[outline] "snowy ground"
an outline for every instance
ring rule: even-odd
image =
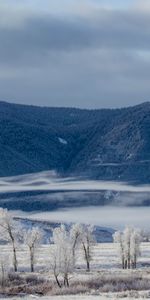
[[[111,243],[103,243],[93,246],[92,253],[93,258],[91,264],[91,272],[95,272],[104,270],[110,271],[120,272],[120,264],[118,256],[118,245]],[[51,253],[53,245],[43,245],[39,247],[37,252],[36,263],[36,271],[44,272],[46,268],[49,269]],[[142,269],[150,268],[150,243],[142,243],[141,248],[141,256],[138,261],[138,267],[139,271]],[[18,259],[19,271],[29,271],[29,257],[28,250],[26,246],[18,246]],[[85,268],[85,261],[84,263],[82,252],[80,252],[77,259],[76,264],[76,269],[82,273],[84,272]],[[11,245],[0,245],[0,256],[10,256],[11,261]]]
[[[77,280],[83,281],[87,279],[98,275],[99,274],[105,275],[108,274],[114,276],[118,275],[125,274],[125,276],[132,275],[132,276],[141,274],[143,278],[147,278],[150,279],[150,243],[143,243],[141,246],[141,256],[138,263],[138,269],[133,271],[132,270],[126,271],[121,270],[119,261],[118,260],[118,250],[116,244],[98,244],[93,247],[93,259],[91,263],[91,272],[88,274],[85,270],[85,265],[84,261],[82,257],[82,253],[79,253],[79,257],[76,263],[76,270],[72,276],[72,280]],[[90,295],[80,296],[81,295],[73,296],[50,296],[39,298],[41,297],[30,295],[32,296],[24,296],[23,298],[13,297],[8,299],[20,300],[18,299],[28,299],[57,300],[86,300],[117,299],[121,299],[125,297],[128,299],[146,299],[150,298],[150,291],[144,292],[139,293],[135,292],[135,298],[133,292],[127,293],[116,293],[102,294],[94,296]],[[53,278],[52,272],[50,270],[50,255],[53,245],[42,245],[39,249],[37,258],[36,267],[36,273],[44,277],[49,279]],[[28,252],[26,247],[18,248],[18,254],[19,272],[29,272],[29,257]],[[11,247],[7,245],[0,245],[0,255],[10,256],[11,251]],[[3,297],[0,299],[4,299]]]
[[[120,297],[119,295],[114,295],[110,293],[111,294],[105,295],[94,296],[88,295],[83,296],[79,295],[75,296],[68,295],[70,296],[52,296],[40,297],[31,295],[29,296],[22,297],[0,298],[0,299],[9,300],[30,300],[34,299],[43,300],[110,300],[122,300],[123,298],[127,300],[135,300],[150,299],[150,296],[142,295],[137,298],[137,296],[134,297],[134,296]]]

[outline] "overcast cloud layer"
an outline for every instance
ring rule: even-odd
[[[150,86],[150,0],[144,0],[129,1],[119,0],[104,1],[100,0],[45,0],[41,1],[37,0],[6,0],[0,2],[0,99],[14,102],[30,104],[53,106],[70,106],[95,108],[106,107],[115,107],[132,105],[149,100]]]

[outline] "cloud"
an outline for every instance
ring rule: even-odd
[[[82,1],[64,0],[60,2],[44,0],[43,5],[39,0],[36,6],[34,1],[13,1],[0,2],[0,98],[6,100],[14,99],[18,102],[49,105],[68,106],[95,107],[108,106],[123,106],[148,100],[150,90],[149,85],[150,74],[149,70],[150,60],[149,50],[150,44],[149,36],[150,20],[149,15],[144,13],[140,8],[141,2],[127,9],[121,8],[117,9],[111,5],[104,5],[104,1]]]
[[[138,0],[134,1],[133,5],[133,9],[134,9],[140,12],[148,14],[150,13],[150,1],[148,0]]]
[[[5,63],[18,62],[22,65],[28,63],[30,64],[34,57],[41,59],[48,58],[51,53],[55,52],[60,56],[65,50],[67,53],[85,50],[102,49],[107,51],[116,50],[147,50],[150,45],[148,30],[145,30],[145,25],[150,26],[150,20],[144,16],[135,15],[135,14],[127,12],[101,10],[96,20],[93,14],[88,23],[85,18],[65,18],[58,16],[54,16],[50,14],[46,15],[36,16],[35,15],[26,17],[22,26],[7,28],[0,27],[0,39],[1,37],[0,52],[1,62]],[[38,66],[38,61],[36,61],[36,62]]]

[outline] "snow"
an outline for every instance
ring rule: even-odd
[[[127,160],[131,159],[131,158],[135,155],[131,153],[127,156]]]
[[[110,293],[111,294],[105,295],[99,295],[95,296],[87,295],[83,296],[79,295],[74,296],[70,295],[66,296],[52,296],[40,297],[32,295],[27,296],[23,297],[3,298],[6,300],[30,300],[34,299],[45,300],[106,300],[110,299],[113,300],[120,299],[124,299],[124,297],[116,295],[115,296]],[[137,297],[132,297],[128,296],[130,297],[125,297],[126,300],[137,300],[137,298]],[[142,297],[138,297],[138,299],[141,300],[144,298],[144,299],[148,299],[150,297],[147,298],[143,295],[140,296]],[[2,297],[1,299],[3,299]]]
[[[96,244],[93,246],[92,253],[93,258],[91,264],[91,271],[93,275],[100,270],[106,272],[104,273],[111,272],[122,272],[120,265],[118,254],[118,245],[114,243],[102,243],[100,244]],[[50,255],[52,248],[53,250],[54,245],[41,245],[38,251],[38,255],[36,260],[37,262],[35,268],[36,271],[43,271],[50,266]],[[19,271],[30,271],[30,265],[29,254],[27,246],[18,246],[17,252],[18,254],[18,261]],[[143,270],[150,266],[150,242],[146,243],[141,243],[141,257],[139,258],[137,267],[139,272]],[[77,274],[75,272],[75,276],[81,276],[86,278],[90,275],[88,273],[87,275],[85,263],[81,255],[81,251],[79,251],[79,255],[77,255],[78,258],[76,262]],[[12,251],[11,245],[0,245],[0,257],[4,255],[6,256],[9,255],[11,256]]]
[[[69,144],[68,143],[65,139],[59,137],[58,139],[60,143],[64,144],[65,145]]]
[[[55,296],[39,297],[30,295],[30,296],[21,297],[5,298],[5,300],[11,300],[9,299],[16,300],[22,300],[20,299],[25,300],[35,299],[48,300],[79,300],[77,299],[82,300],[103,300],[108,299],[108,297],[94,296],[87,296],[89,295],[83,296],[69,296],[71,295],[67,296]],[[112,300],[116,298],[111,298]],[[127,300],[129,299],[127,298],[126,298]]]
[[[93,248],[93,259],[91,263],[91,272],[87,273],[85,269],[85,263],[82,257],[80,250],[76,264],[76,269],[73,275],[72,280],[76,280],[83,281],[87,279],[92,276],[96,276],[100,273],[102,275],[117,275],[124,274],[127,276],[132,274],[134,277],[134,274],[149,278],[150,254],[150,243],[142,243],[141,248],[141,256],[138,262],[138,270],[123,270],[120,268],[120,264],[118,256],[118,251],[117,244],[109,243],[103,243],[101,244],[96,244]],[[15,300],[19,300],[23,299],[28,300],[34,299],[49,300],[103,300],[110,299],[114,300],[118,299],[122,299],[125,297],[126,300],[133,299],[137,299],[137,297],[129,296],[131,292],[122,292],[118,293],[106,293],[95,296],[96,295],[91,295],[61,296],[51,296],[39,297],[35,295],[32,295],[21,297],[4,298],[6,300],[10,299]],[[40,272],[44,276],[48,276],[49,278],[53,278],[51,271],[47,273],[50,267],[50,250],[55,246],[51,245],[42,245],[39,249],[36,264],[36,272]],[[30,264],[29,259],[28,250],[26,246],[22,246],[18,248],[18,253],[19,271],[29,272]],[[11,254],[11,245],[0,245],[0,256],[4,254],[7,255]],[[150,291],[142,291],[138,292],[138,299],[148,298],[149,299]]]

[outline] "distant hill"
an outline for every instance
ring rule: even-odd
[[[44,170],[55,170],[62,175],[84,175],[91,178],[98,178],[100,179],[144,182],[146,183],[150,181],[150,102],[145,103],[132,107],[120,109],[83,110],[71,108],[53,108],[29,106],[0,102],[0,176],[9,176],[27,173],[38,172]]]

